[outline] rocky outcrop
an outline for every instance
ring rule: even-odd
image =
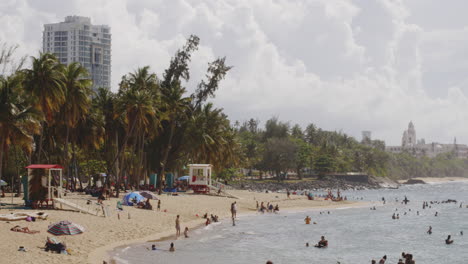
[[[418,179],[410,179],[403,183],[404,184],[425,184],[427,183],[422,180]]]
[[[332,177],[322,180],[308,180],[300,181],[292,183],[285,182],[257,181],[245,181],[241,183],[237,183],[232,185],[234,187],[239,189],[243,189],[255,191],[278,191],[287,189],[292,191],[299,190],[303,190],[332,189],[339,189],[343,190],[352,189],[373,189],[380,188],[379,184],[372,182],[367,182],[367,183],[347,181],[342,179],[338,179]]]

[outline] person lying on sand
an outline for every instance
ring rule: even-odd
[[[15,232],[19,232],[31,234],[35,234],[41,232],[39,231],[32,231],[28,229],[30,228],[26,227],[21,227],[18,225],[17,225],[13,227],[10,230]]]

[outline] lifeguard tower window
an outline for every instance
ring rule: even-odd
[[[206,180],[204,174],[204,169],[196,169],[195,171],[194,169],[193,175],[197,177],[198,181],[202,181]]]

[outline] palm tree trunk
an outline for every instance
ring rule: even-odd
[[[168,158],[169,153],[172,147],[172,139],[174,134],[175,126],[175,122],[173,121],[172,120],[171,125],[170,134],[167,147],[164,154],[163,159],[160,175],[158,175],[159,180],[158,183],[158,187],[161,188],[162,179],[163,179],[166,167],[166,163]]]
[[[5,143],[5,138],[3,135],[0,139],[0,180],[2,179],[3,165],[3,160],[5,145],[4,147]]]
[[[72,186],[72,190],[75,191],[76,183],[76,174],[75,176],[73,172],[78,173],[77,172],[77,166],[76,157],[75,148],[75,144],[72,144],[72,155],[73,171],[71,174],[72,178],[73,185]]]
[[[118,152],[117,152],[115,157],[114,158],[113,162],[111,163],[111,167],[113,167],[117,161],[118,159],[121,155],[127,144],[129,138],[132,133],[133,135],[134,127],[135,129],[137,119],[135,118],[132,123],[129,133],[126,134],[124,138],[124,140],[120,148],[118,148]]]
[[[21,179],[19,171],[20,171],[20,159],[18,153],[18,149],[16,146],[15,151],[16,166],[16,171],[18,179],[18,187],[17,196],[19,197],[21,194]]]
[[[138,176],[139,181],[142,173],[143,175],[143,152],[144,148],[145,132],[143,131],[140,142],[139,152],[138,165],[138,170],[137,168],[138,174]]]
[[[43,139],[44,131],[45,121],[42,121],[41,124],[41,133],[39,139],[39,146],[37,158],[36,162],[39,163],[43,162],[42,161],[41,157],[42,153],[43,145]]]

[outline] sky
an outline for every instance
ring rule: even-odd
[[[388,145],[399,145],[404,130],[412,119],[418,138],[425,138],[426,142],[452,143],[455,136],[458,143],[468,143],[468,60],[468,0],[441,1],[437,0],[205,0],[0,0],[0,42],[19,45],[18,54],[36,56],[42,48],[42,36],[43,24],[60,22],[68,15],[90,16],[93,24],[105,24],[111,26],[112,40],[112,91],[118,90],[117,84],[123,75],[148,64],[160,78],[176,50],[182,46],[192,33],[201,38],[199,50],[194,54],[191,66],[191,80],[187,85],[187,91],[193,91],[196,84],[204,77],[208,63],[219,57],[226,57],[227,64],[233,66],[213,100],[216,106],[223,109],[232,122],[259,119],[262,126],[271,116],[304,127],[311,123],[325,130],[341,131],[360,140],[362,130],[372,131],[372,138],[385,140]]]

